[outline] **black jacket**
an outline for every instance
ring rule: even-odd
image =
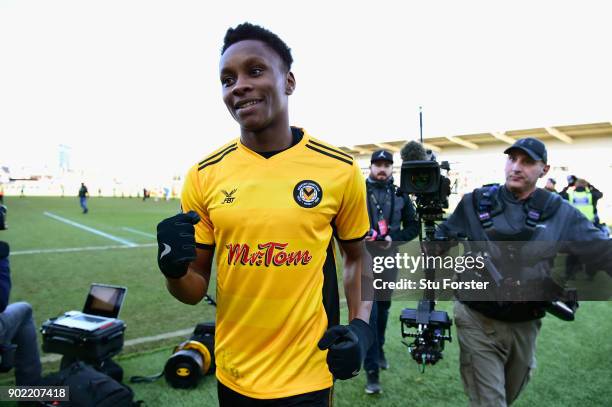
[[[550,259],[560,252],[578,256],[599,270],[603,270],[612,275],[612,243],[577,210],[566,201],[562,201],[557,211],[549,218],[539,223],[535,233],[531,239],[532,244],[525,245],[521,258],[526,259],[535,259],[530,266],[522,266],[519,262],[506,265],[511,268],[523,267],[535,279],[550,276],[551,268]],[[452,236],[460,233],[475,242],[485,242],[489,240],[474,208],[474,193],[467,193],[463,198],[447,221],[441,225],[435,233],[439,236]],[[531,198],[519,202],[503,185],[498,194],[504,205],[503,212],[494,218],[494,227],[502,233],[513,234],[519,232],[525,223],[526,213],[524,206]],[[534,319],[543,316],[534,303],[514,303],[497,306],[491,302],[485,307],[476,308],[491,318],[509,321],[517,321]],[[554,242],[558,245],[533,244],[537,242]],[[542,251],[543,247],[550,248],[550,253]],[[466,303],[472,307],[483,304]],[[538,311],[539,316],[531,312]]]
[[[6,242],[0,241],[0,312],[3,312],[6,308],[9,302],[9,296],[11,287],[10,269],[8,255],[9,257],[9,246]]]
[[[378,206],[382,211],[382,216],[386,220],[389,227],[389,235],[393,241],[400,242],[406,242],[415,238],[418,234],[418,222],[416,218],[416,212],[411,200],[407,194],[398,194],[398,189],[393,183],[393,176],[386,181],[380,181],[374,180],[369,177],[366,180],[366,187],[369,219],[370,221],[370,229],[373,229],[380,233],[378,226],[379,211]]]

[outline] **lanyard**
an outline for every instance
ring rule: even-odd
[[[383,220],[384,218],[384,212],[375,196],[371,191],[370,193],[370,198],[374,204],[378,212],[378,220]],[[390,215],[388,221],[389,227],[391,224],[394,211],[395,201],[392,191],[391,192],[388,188],[385,190],[387,194],[391,193],[391,202]]]

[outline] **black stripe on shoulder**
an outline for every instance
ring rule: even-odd
[[[209,161],[202,165],[198,166],[198,171],[200,171],[206,167],[215,164],[219,162],[227,155],[234,151],[239,147],[235,146],[234,147],[226,150],[221,156],[216,159],[212,161]]]
[[[237,146],[237,143],[234,143],[230,145],[217,153],[210,156],[198,163],[200,166],[214,158],[222,154],[232,148]]]
[[[367,236],[367,232],[362,236],[357,238],[351,239],[340,239],[337,235],[335,236],[336,238],[339,242],[348,243],[355,242],[363,240]]]
[[[312,140],[308,140],[308,142],[313,144],[317,146],[328,150],[336,153],[337,154],[342,155],[352,160],[353,160],[353,157],[348,154],[345,153],[340,150],[332,148],[316,142]]]
[[[331,222],[332,231],[333,235],[336,239],[338,242],[347,243],[355,242],[363,240],[367,236],[368,232],[366,232],[363,236],[351,239],[342,239],[340,238],[337,230],[336,221],[336,217],[334,217]]]
[[[213,243],[212,245],[208,244],[198,243],[196,241],[196,248],[202,249],[205,250],[213,250],[214,252],[215,246]]]
[[[325,151],[319,149],[307,144],[306,147],[312,150],[322,154],[346,163],[352,166],[353,162],[346,159],[329,153]]]

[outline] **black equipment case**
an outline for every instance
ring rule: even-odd
[[[58,353],[79,360],[96,362],[108,359],[117,354],[122,350],[124,342],[124,332],[126,328],[124,321],[117,319],[112,319],[107,323],[95,330],[89,331],[59,325],[54,323],[58,319],[52,319],[45,321],[42,325],[41,331],[43,338],[43,352],[50,353]]]

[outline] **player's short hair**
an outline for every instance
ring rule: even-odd
[[[260,26],[245,22],[233,28],[229,28],[226,32],[223,45],[221,52],[221,56],[232,45],[238,42],[246,40],[255,40],[262,41],[276,52],[280,56],[288,71],[290,70],[293,60],[291,53],[291,50],[284,41],[279,38],[276,34]]]

